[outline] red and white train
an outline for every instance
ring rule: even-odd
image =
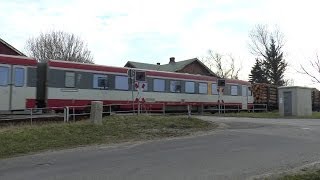
[[[38,63],[35,59],[25,57],[4,55],[0,55],[0,111],[6,111],[23,110],[27,108],[46,107],[83,106],[89,105],[94,100],[103,101],[104,104],[132,104],[132,88],[134,97],[141,96],[143,101],[149,104],[156,104],[163,103],[173,107],[183,106],[190,104],[194,107],[201,107],[209,108],[221,103],[238,106],[242,109],[247,109],[253,107],[253,98],[251,94],[249,82],[239,80],[227,79],[223,80],[223,94],[218,94],[218,78],[214,77],[190,74],[166,72],[153,70],[135,69],[138,79],[143,85],[143,92],[138,92],[135,88],[131,86],[131,78],[128,78],[128,71],[131,68],[105,66],[93,64],[86,64],[54,60],[51,60],[45,63]]]

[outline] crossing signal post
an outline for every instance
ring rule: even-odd
[[[132,105],[133,113],[135,110],[134,104],[135,100],[136,100],[138,104],[138,114],[140,114],[140,102],[141,100],[144,101],[144,97],[142,97],[142,91],[145,89],[146,85],[146,72],[144,71],[140,71],[132,69],[129,69],[128,72],[128,77],[130,78],[131,82]],[[134,98],[134,94],[133,91],[136,90],[137,90],[137,96],[138,97]]]
[[[138,114],[140,114],[140,110],[141,110],[140,106],[140,102],[141,100],[144,101],[144,97],[142,97],[142,92],[144,89],[146,85],[146,72],[144,71],[136,71],[135,76],[135,80],[137,93],[137,97],[136,98],[138,102]]]
[[[218,86],[217,90],[218,92],[218,100],[219,114],[221,113],[221,106],[222,106],[224,107],[224,111],[225,111],[225,106],[223,106],[224,102],[223,97],[223,93],[225,86],[225,79],[218,79],[218,84],[217,82]],[[222,101],[222,105],[220,104]]]
[[[132,108],[133,114],[135,113],[134,102],[134,96],[133,92],[134,86],[134,81],[135,75],[136,73],[134,69],[128,69],[127,73],[129,78],[130,78],[131,83],[131,87],[132,101]]]

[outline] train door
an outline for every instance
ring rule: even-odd
[[[244,85],[242,85],[242,109],[245,109],[245,111],[248,107],[248,86]]]
[[[6,111],[10,110],[10,96],[11,88],[10,86],[11,74],[10,67],[12,66],[5,64],[0,64],[0,111]]]
[[[29,93],[30,95],[30,90],[26,85],[26,67],[22,66],[20,66],[14,65],[12,71],[13,71],[12,75],[12,90],[11,105],[11,109],[14,110],[21,110],[26,108],[26,97]]]

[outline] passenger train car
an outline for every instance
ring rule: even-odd
[[[0,55],[0,111],[23,110],[28,107],[36,107],[36,90],[37,76],[36,78],[37,70],[37,63],[36,59],[18,56],[4,55]]]
[[[1,55],[0,62],[0,87],[3,92],[18,94],[15,98],[9,99],[1,92],[1,98],[7,98],[5,102],[1,100],[1,110],[14,110],[35,107],[54,107],[77,106],[85,106],[90,104],[94,100],[103,101],[104,104],[132,104],[132,95],[135,100],[138,95],[142,97],[143,103],[154,104],[152,107],[157,108],[156,104],[160,103],[177,108],[190,104],[194,107],[199,107],[204,106],[208,108],[221,103],[238,106],[243,109],[251,108],[253,104],[253,98],[251,94],[249,82],[238,80],[226,79],[222,89],[223,93],[219,95],[218,78],[214,77],[181,73],[177,73],[139,69],[135,69],[136,73],[144,74],[143,79],[139,79],[141,84],[143,84],[143,92],[138,92],[128,76],[128,72],[129,68],[104,66],[92,64],[87,64],[54,60],[50,60],[45,63],[37,63],[34,59],[24,58],[13,58]],[[10,71],[15,72],[18,65],[25,70],[23,72],[17,71],[18,75],[13,74],[13,80],[10,75]],[[18,81],[18,86],[9,83],[14,81]],[[24,80],[22,83],[20,77],[22,73]],[[16,91],[18,87],[23,91]]]

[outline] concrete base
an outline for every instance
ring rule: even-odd
[[[92,101],[91,104],[91,109],[90,118],[91,122],[98,125],[102,125],[102,120],[103,106],[103,102],[99,101]]]

